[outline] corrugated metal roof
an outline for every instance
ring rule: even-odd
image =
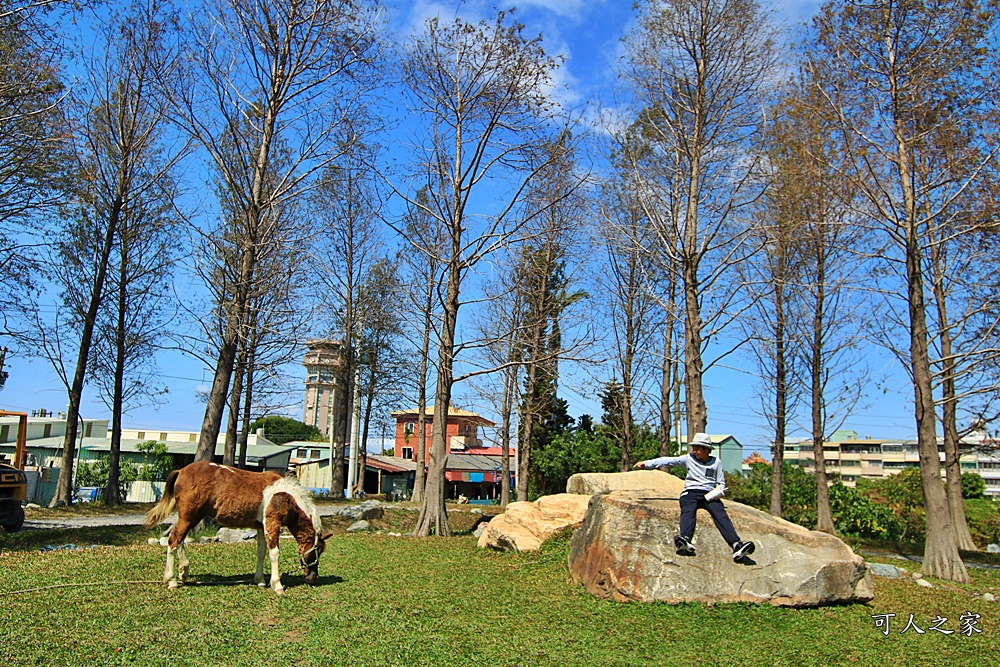
[[[453,453],[448,456],[447,470],[487,471],[490,472],[497,470],[501,465],[501,461],[500,457],[485,456],[468,454],[459,454]]]

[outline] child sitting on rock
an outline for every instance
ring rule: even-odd
[[[680,466],[687,468],[684,490],[680,497],[680,533],[674,540],[678,555],[695,556],[695,548],[692,541],[696,525],[696,513],[699,508],[707,510],[726,543],[733,548],[733,561],[738,562],[755,551],[755,544],[751,541],[741,541],[720,499],[726,489],[725,480],[720,460],[710,455],[713,445],[708,435],[699,432],[691,439],[691,452],[684,456],[660,458],[637,462],[633,467],[639,469],[650,469]]]

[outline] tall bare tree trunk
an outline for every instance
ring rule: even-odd
[[[50,507],[72,503],[74,482],[74,465],[82,394],[97,315],[102,301],[109,260],[123,207],[122,194],[118,194],[112,203],[98,261],[97,270],[82,328],[76,366],[68,397],[66,431],[63,443],[60,472]]]
[[[946,495],[951,515],[952,524],[959,549],[975,551],[976,547],[969,530],[962,496],[960,452],[957,428],[956,366],[953,355],[951,331],[948,320],[947,302],[941,254],[940,240],[931,244],[931,261],[934,268],[932,279],[938,322],[942,364],[942,423],[944,438],[946,481]]]
[[[968,573],[958,551],[958,546],[947,498],[940,477],[941,464],[937,448],[936,417],[930,362],[920,235],[918,227],[916,202],[911,169],[911,158],[902,119],[896,117],[893,128],[896,139],[896,165],[899,175],[905,213],[903,235],[905,243],[905,258],[909,319],[910,351],[922,486],[926,519],[926,537],[923,568],[924,574],[960,582],[969,582]],[[896,71],[891,71],[889,78],[893,100],[899,99]],[[889,54],[895,53],[890,37],[886,37]]]
[[[771,492],[769,509],[771,514],[778,517],[782,517],[782,490],[784,447],[786,436],[787,383],[785,316],[785,299],[783,282],[779,279],[775,285],[775,425],[774,448],[772,452],[772,473]]]
[[[698,206],[701,160],[697,150],[691,157],[685,217],[685,238],[682,257],[683,287],[685,303],[685,384],[687,409],[686,414],[688,443],[698,432],[707,432],[707,407],[705,402],[703,386],[702,325],[700,305],[700,279],[698,273],[701,255],[698,245]],[[693,133],[696,143],[701,141],[700,116]]]
[[[825,244],[818,239],[815,245],[816,257],[816,277],[812,324],[811,365],[811,404],[812,430],[817,491],[817,530],[831,534],[835,533],[829,500],[829,490],[823,448],[825,436],[823,375],[824,371],[824,352],[826,289],[826,273]],[[824,230],[820,229],[816,233],[821,236]]]
[[[418,536],[427,536],[433,533],[439,536],[447,536],[451,534],[445,503],[445,474],[449,452],[446,424],[450,408],[453,379],[454,347],[457,318],[460,304],[459,297],[461,270],[458,259],[461,251],[461,234],[452,234],[452,259],[449,263],[439,348],[438,373],[435,395],[434,423],[424,499],[414,532]],[[456,195],[456,209],[459,199]]]
[[[124,387],[124,376],[126,345],[125,337],[126,329],[125,322],[128,284],[126,277],[127,272],[125,243],[122,241],[122,261],[119,267],[119,277],[117,305],[117,324],[115,332],[115,350],[114,385],[112,401],[112,425],[109,458],[109,471],[108,482],[103,495],[103,502],[107,505],[121,505],[124,500],[121,496],[119,487],[121,452],[121,435]]]
[[[429,367],[430,341],[435,280],[431,279],[427,281],[423,313],[424,319],[421,346],[421,356],[418,383],[419,387],[418,400],[417,435],[416,468],[415,482],[412,497],[413,502],[423,502],[426,479],[426,461],[427,457],[426,434],[426,401],[427,379]]]
[[[672,419],[670,405],[671,376],[673,363],[672,354],[672,332],[671,319],[668,311],[668,322],[664,339],[660,401],[660,444],[659,453],[661,457],[669,455],[672,429]]]

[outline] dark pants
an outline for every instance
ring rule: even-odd
[[[706,491],[684,491],[680,497],[680,533],[689,540],[693,538],[696,524],[696,511],[700,508],[707,510],[727,545],[731,546],[740,539],[720,499],[715,499],[707,502],[704,498]]]

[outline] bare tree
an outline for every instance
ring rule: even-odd
[[[432,364],[431,353],[431,338],[435,329],[438,300],[434,298],[441,286],[441,268],[445,252],[444,235],[440,218],[429,213],[430,200],[425,190],[419,190],[416,196],[416,204],[409,206],[401,226],[404,236],[411,241],[412,246],[402,252],[403,262],[408,268],[409,280],[406,292],[408,300],[418,317],[408,321],[415,339],[414,345],[417,349],[418,369],[413,385],[417,400],[417,439],[415,481],[411,501],[423,503],[426,475],[426,463],[427,385]]]
[[[957,581],[969,580],[960,553],[946,494],[941,484],[928,318],[928,292],[931,285],[926,269],[929,249],[955,201],[970,188],[994,156],[998,145],[984,120],[994,106],[993,83],[996,71],[989,42],[997,27],[996,7],[987,3],[945,2],[929,4],[913,0],[880,0],[864,5],[830,2],[817,17],[811,65],[825,98],[843,127],[844,147],[874,227],[884,241],[882,266],[888,276],[896,276],[902,301],[901,316],[907,342],[898,346],[898,353],[911,375],[927,527],[923,573]],[[938,148],[944,135],[963,138],[946,170],[922,174],[918,165],[932,163],[923,157]]]
[[[733,222],[733,214],[755,196],[748,177],[754,168],[751,140],[760,120],[761,99],[775,61],[774,30],[757,0],[649,0],[640,6],[638,24],[626,41],[626,59],[622,77],[638,108],[637,117],[648,140],[647,149],[629,163],[634,181],[640,184],[644,210],[660,231],[662,248],[674,255],[684,307],[684,371],[688,434],[706,430],[707,416],[703,387],[705,364],[702,355],[709,338],[734,314],[724,315],[739,291],[724,292],[720,280],[733,267],[732,255],[745,238],[745,226]],[[672,195],[680,200],[676,209],[668,204]],[[717,305],[705,311],[709,301]]]
[[[856,207],[856,194],[849,179],[845,178],[843,155],[835,149],[840,125],[826,109],[808,72],[804,72],[785,86],[766,139],[773,181],[764,206],[773,231],[766,234],[766,281],[771,286],[768,310],[773,306],[776,395],[787,394],[790,369],[800,372],[809,397],[808,431],[812,434],[817,497],[817,530],[835,532],[830,506],[823,444],[856,408],[866,386],[878,382],[857,351],[863,332],[857,290],[864,263],[855,259],[862,253],[864,238],[852,212]],[[775,452],[783,445],[787,405],[777,404]],[[772,484],[772,509],[780,509],[780,485]],[[775,475],[780,475],[776,455]]]
[[[19,2],[4,4],[0,9],[0,333],[19,333],[11,318],[34,310],[28,297],[37,290],[44,263],[35,242],[42,231],[50,229],[57,205],[64,201],[72,166],[70,133],[62,109],[65,94],[59,71],[60,41],[41,15],[47,3]],[[34,347],[29,337],[20,339],[29,351]]]
[[[524,240],[515,247],[519,255],[514,267],[518,274],[514,277],[521,311],[516,317],[517,328],[513,338],[521,368],[523,387],[518,413],[519,418],[517,496],[519,501],[527,501],[532,474],[532,450],[543,443],[542,432],[535,428],[547,426],[557,411],[560,361],[579,348],[583,339],[572,341],[563,340],[568,310],[587,296],[585,292],[573,289],[574,277],[573,256],[581,221],[585,222],[588,212],[581,190],[581,176],[578,172],[577,154],[573,138],[568,131],[563,131],[553,140],[543,145],[536,159],[544,163],[526,190],[526,210],[530,218],[524,225]]]
[[[263,0],[215,0],[193,17],[186,51],[191,55],[185,87],[168,92],[187,130],[201,144],[215,166],[238,214],[226,220],[233,225],[227,238],[232,250],[223,254],[237,262],[228,300],[223,305],[224,326],[196,456],[200,460],[210,458],[214,452],[247,310],[255,288],[254,271],[260,246],[275,234],[274,224],[281,218],[271,210],[303,194],[316,182],[314,176],[330,164],[345,148],[338,138],[345,121],[360,104],[377,46],[374,30],[375,12],[365,0]]]
[[[403,83],[416,115],[426,123],[427,132],[421,149],[423,163],[418,172],[428,179],[426,193],[429,200],[425,205],[412,198],[407,201],[439,220],[446,233],[446,250],[442,263],[444,275],[434,410],[438,427],[433,432],[425,495],[415,530],[416,535],[450,535],[445,505],[444,476],[448,453],[444,422],[449,412],[455,375],[456,333],[463,276],[496,248],[503,246],[531,215],[512,215],[526,187],[545,165],[531,162],[532,153],[545,141],[544,128],[554,106],[544,93],[557,62],[545,54],[539,39],[529,40],[522,36],[522,27],[511,20],[509,12],[499,12],[491,20],[473,24],[457,18],[450,26],[429,18],[423,33],[406,43],[402,61]],[[484,188],[488,179],[507,188],[493,194],[494,203],[480,224],[474,212],[474,195]],[[416,246],[420,240],[408,238],[409,243]]]
[[[621,379],[621,471],[631,470],[635,406],[651,376],[654,367],[657,326],[657,295],[660,291],[660,259],[656,255],[656,235],[639,202],[634,182],[627,178],[627,170],[604,187],[596,240],[603,246],[604,258],[598,277],[598,289],[607,305],[607,319],[613,343],[612,358],[615,377]],[[669,375],[670,370],[660,363],[660,373]],[[667,378],[662,387],[669,387],[671,382]],[[669,443],[669,426],[665,437]]]
[[[333,415],[328,428],[333,429],[335,449],[331,494],[340,498],[345,488],[343,468],[344,454],[354,410],[355,375],[359,365],[356,348],[369,304],[361,302],[362,283],[385,254],[379,217],[381,202],[374,175],[369,166],[374,160],[374,152],[350,137],[351,145],[345,147],[343,156],[326,170],[313,196],[312,204],[315,218],[323,230],[318,243],[318,275],[322,284],[326,306],[331,313],[333,331],[342,338],[345,361],[343,374],[346,388],[342,409]]]
[[[518,279],[524,273],[515,266],[507,265],[521,259],[521,255],[507,253],[506,261],[497,262],[498,268],[496,279],[486,287],[487,305],[478,325],[481,338],[486,341],[483,352],[486,357],[485,365],[497,368],[497,372],[483,376],[473,385],[480,398],[490,404],[500,417],[498,440],[501,447],[501,481],[500,506],[505,507],[511,502],[511,470],[510,449],[513,442],[513,432],[517,427],[518,417],[517,412],[522,355],[521,342],[521,318],[523,314],[523,287]]]
[[[802,358],[800,330],[801,309],[796,307],[795,296],[802,284],[803,270],[801,232],[804,217],[813,213],[805,195],[815,170],[801,171],[802,166],[812,167],[808,145],[804,146],[793,115],[785,120],[787,112],[796,110],[789,85],[779,98],[773,113],[775,119],[761,136],[767,158],[761,177],[769,186],[759,203],[756,233],[761,251],[740,266],[754,294],[752,315],[741,323],[752,343],[750,350],[764,384],[762,389],[763,413],[774,428],[770,514],[782,517],[782,482],[784,446],[789,423],[793,419],[801,386],[801,370],[797,364]],[[825,491],[825,472],[821,460],[817,465],[817,479],[822,476]]]
[[[167,120],[168,106],[153,86],[154,72],[171,72],[174,54],[163,46],[164,16],[162,7],[155,3],[139,7],[134,15],[124,17],[119,25],[109,27],[105,34],[108,49],[105,61],[88,68],[93,77],[88,88],[80,88],[85,96],[74,100],[81,117],[78,128],[81,182],[77,218],[68,231],[75,242],[63,246],[61,272],[64,294],[72,309],[79,332],[79,347],[72,381],[64,371],[59,372],[67,385],[69,401],[60,473],[52,504],[72,502],[73,472],[80,403],[98,315],[107,296],[110,262],[116,241],[123,250],[127,230],[150,223],[149,210],[159,210],[157,224],[171,204],[170,175],[181,153],[166,150],[162,136]],[[120,430],[120,403],[118,399],[117,424]]]

